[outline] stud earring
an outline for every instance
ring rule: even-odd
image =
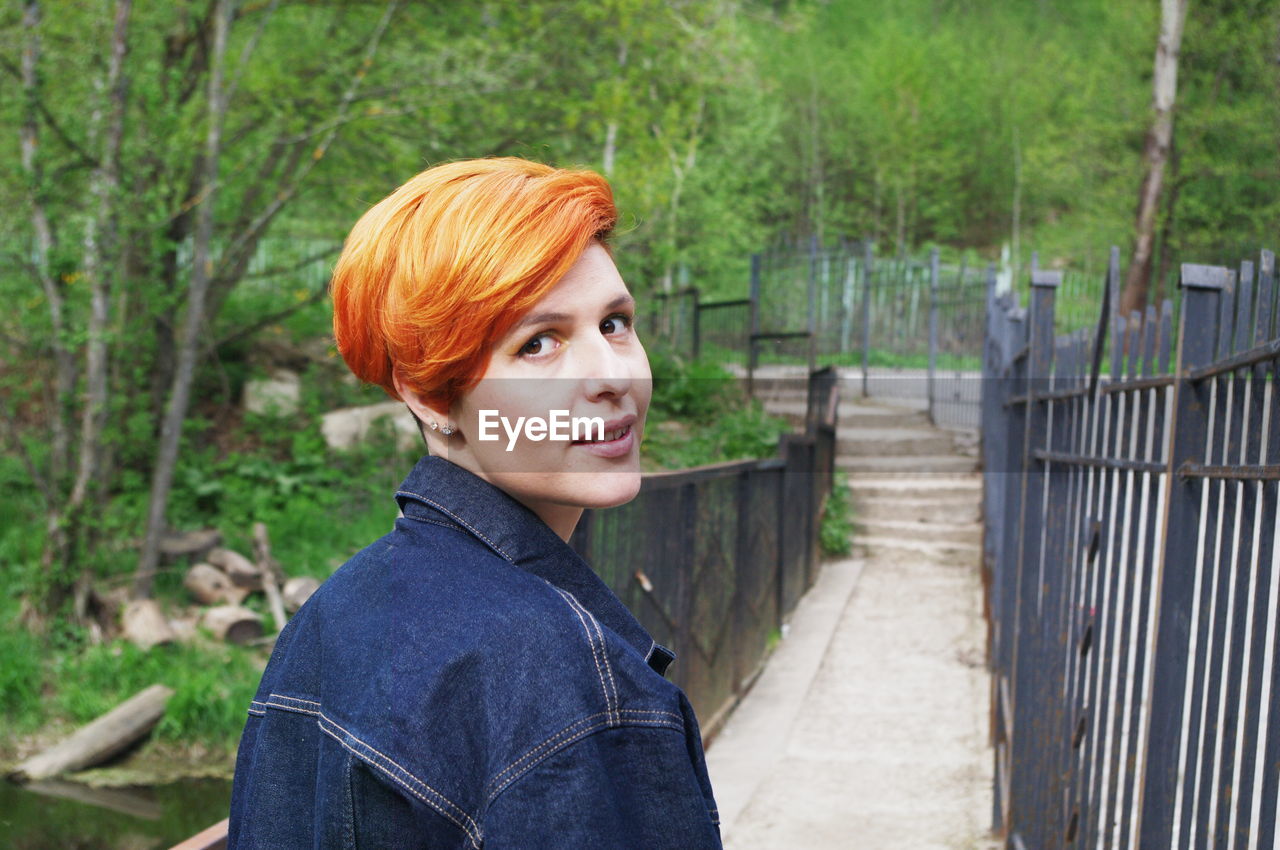
[[[439,426],[437,422],[433,421],[432,421],[428,424],[430,424],[430,428],[434,431],[438,430]]]
[[[440,429],[442,434],[445,436],[449,436],[455,433],[455,429],[447,424]]]

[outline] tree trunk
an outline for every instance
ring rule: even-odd
[[[602,173],[607,178],[612,178],[614,169],[616,152],[617,136],[619,125],[616,115],[611,115],[606,126],[606,135],[602,158]],[[628,55],[628,43],[624,40],[619,42],[619,49],[617,59],[620,75],[626,66]]]
[[[205,321],[205,301],[212,270],[210,252],[222,133],[227,104],[224,98],[223,78],[232,0],[218,0],[215,12],[210,78],[208,88],[208,126],[206,135],[202,197],[197,211],[191,282],[187,297],[187,309],[178,350],[174,378],[163,421],[157,459],[152,479],[146,533],[133,587],[134,598],[146,598],[150,595],[158,559],[160,537],[164,534],[167,501],[172,482],[181,432],[188,408],[200,333]]]
[[[20,138],[21,165],[29,199],[33,235],[33,265],[50,317],[50,344],[54,373],[52,392],[48,405],[49,438],[51,448],[46,477],[33,482],[46,496],[46,536],[42,557],[42,567],[48,575],[42,597],[36,600],[35,610],[46,614],[59,607],[72,593],[74,583],[67,571],[71,548],[65,525],[66,512],[62,500],[70,459],[69,407],[76,380],[74,356],[67,344],[64,285],[52,272],[50,258],[54,248],[54,234],[45,205],[45,189],[39,151],[39,114],[42,94],[39,77],[41,8],[38,0],[28,0],[23,11],[24,42],[21,63],[21,82],[24,107]]]
[[[1132,311],[1144,309],[1147,303],[1151,275],[1156,222],[1164,180],[1165,167],[1172,143],[1174,110],[1177,85],[1177,65],[1187,8],[1187,0],[1161,0],[1161,29],[1154,62],[1153,91],[1153,121],[1147,135],[1144,150],[1145,174],[1140,188],[1135,225],[1134,249],[1121,297],[1120,310],[1123,317]]]
[[[149,732],[163,716],[166,703],[174,691],[158,683],[145,689],[80,729],[55,746],[25,761],[14,769],[10,776],[19,781],[35,781],[86,768],[102,762],[125,749]]]
[[[1020,286],[1021,212],[1022,178],[1021,147],[1018,129],[1015,122],[1012,133],[1013,137],[1013,169],[1014,185],[1012,201],[1011,264],[1011,278],[1012,286]]]
[[[103,87],[109,115],[99,161],[91,182],[91,192],[96,203],[95,213],[88,222],[85,233],[83,266],[91,288],[91,305],[86,352],[86,392],[78,450],[78,468],[68,505],[68,513],[77,513],[84,502],[91,486],[101,484],[102,434],[108,398],[108,354],[107,329],[110,317],[111,284],[115,273],[106,257],[119,257],[116,248],[116,201],[119,183],[119,158],[123,133],[126,91],[123,69],[127,48],[128,23],[133,0],[117,0],[110,56]],[[101,121],[96,110],[94,125]]]

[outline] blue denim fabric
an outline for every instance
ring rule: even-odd
[[[683,692],[662,675],[674,656],[655,642],[588,565],[535,514],[491,484],[441,457],[423,457],[396,493],[403,514],[391,532],[356,555],[323,584],[280,634],[250,711],[239,749],[232,795],[229,848],[720,848],[717,815],[695,715]]]

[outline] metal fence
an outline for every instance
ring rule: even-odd
[[[996,783],[994,820],[1010,848],[1127,848],[1274,847],[1280,790],[1280,703],[1274,700],[1280,552],[1277,546],[1280,416],[1274,391],[1280,352],[1273,254],[1239,268],[1183,265],[1178,329],[1172,304],[1116,319],[1118,257],[1113,251],[1098,323],[1091,329],[1054,336],[1057,273],[1033,272],[1029,309],[1020,309],[1013,298],[989,299],[983,407],[986,532],[984,550],[989,592]]]
[[[759,671],[770,639],[814,580],[820,557],[818,537],[819,519],[834,478],[838,388],[834,369],[824,369],[810,375],[806,432],[783,435],[778,457],[712,465],[678,472],[645,474],[637,498],[612,510],[587,510],[570,541],[658,641],[679,654],[670,676],[686,692],[703,723],[705,739],[713,738],[727,713]]]
[[[987,294],[995,282],[994,268],[942,262],[936,249],[925,258],[876,258],[869,244],[844,241],[825,247],[813,239],[753,256],[748,298],[704,303],[695,287],[655,295],[649,307],[648,331],[675,351],[691,357],[705,355],[746,370],[749,388],[756,370],[772,364],[804,365],[811,371],[822,365],[861,366],[863,395],[924,400],[933,423],[949,427],[978,428],[981,403],[981,363]]]

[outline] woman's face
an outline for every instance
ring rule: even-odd
[[[635,303],[605,248],[594,240],[573,266],[495,346],[489,366],[479,383],[455,403],[449,420],[458,431],[446,439],[445,457],[493,483],[530,508],[567,540],[584,507],[599,508],[622,504],[634,498],[640,486],[639,445],[652,392],[652,380],[647,355],[633,327]],[[603,419],[604,440],[600,440],[599,423],[572,428],[577,419]]]

